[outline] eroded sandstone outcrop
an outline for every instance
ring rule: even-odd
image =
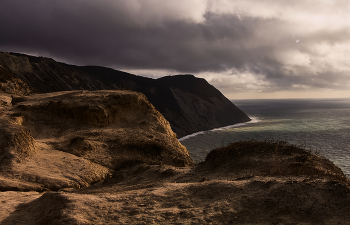
[[[58,190],[64,188],[79,188],[88,186],[92,183],[99,181],[110,175],[110,170],[100,165],[92,163],[88,160],[63,152],[54,149],[49,145],[44,142],[35,140],[29,128],[23,124],[28,122],[24,115],[13,112],[17,110],[13,107],[7,106],[7,110],[0,115],[0,191],[31,191]]]
[[[167,164],[175,166],[190,166],[193,162],[184,146],[179,143],[169,124],[164,118],[147,100],[143,94],[129,91],[73,91],[42,94],[36,94],[25,97],[13,97],[11,106],[2,107],[0,135],[1,144],[0,155],[1,166],[0,177],[0,190],[56,190],[64,188],[79,188],[88,186],[92,183],[104,180],[114,170],[143,163],[150,164]]]

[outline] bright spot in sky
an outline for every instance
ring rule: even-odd
[[[297,42],[301,41],[299,40],[299,39],[295,41]]]

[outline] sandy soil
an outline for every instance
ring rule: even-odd
[[[204,179],[194,172],[195,168],[177,168],[169,166],[147,165],[139,165],[127,170],[119,171],[113,178],[80,190],[62,190],[58,192],[47,192],[42,195],[33,191],[27,195],[20,193],[8,194],[4,199],[13,198],[9,205],[7,200],[2,206],[0,218],[4,218],[0,224],[162,224],[349,224],[350,196],[349,186],[331,179],[306,176],[272,177],[262,177],[258,176],[231,180],[217,178],[213,180]]]

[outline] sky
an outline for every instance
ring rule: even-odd
[[[165,0],[0,0],[0,51],[9,51],[53,58],[58,61],[79,65],[101,65],[143,76],[154,78],[170,75],[189,74],[204,78],[230,99],[293,98],[350,98],[350,1],[342,0]]]

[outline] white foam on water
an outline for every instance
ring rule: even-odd
[[[240,123],[223,127],[219,128],[217,128],[210,130],[206,131],[202,131],[185,136],[179,139],[178,140],[178,141],[182,141],[196,136],[202,134],[214,131],[226,130],[231,128],[238,127],[246,125],[250,123],[257,123],[261,121],[256,117],[251,117],[251,121],[243,123]]]
[[[205,133],[207,131],[203,131],[195,133],[194,133],[183,137],[177,140],[179,141],[186,140],[184,139],[189,139],[189,138],[197,136],[197,135]]]
[[[226,130],[231,128],[238,127],[246,125],[250,123],[257,123],[261,120],[257,119],[259,118],[253,117],[252,116],[251,121],[243,123],[240,123],[236,124],[223,127],[219,128],[216,128],[212,130],[209,131],[211,131]]]

